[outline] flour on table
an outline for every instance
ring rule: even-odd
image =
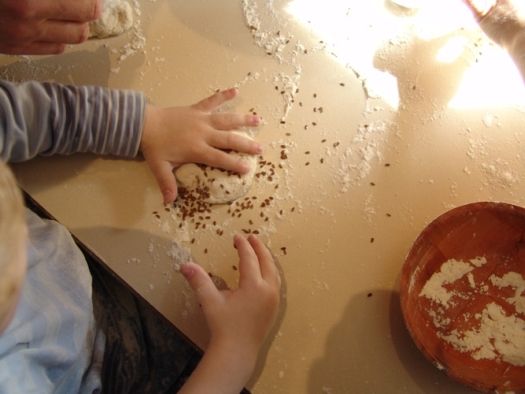
[[[250,189],[253,182],[257,166],[257,156],[236,152],[229,152],[230,155],[243,161],[248,164],[249,170],[246,174],[239,174],[212,167],[194,164],[193,163],[183,165],[176,170],[175,174],[180,186],[188,190],[193,197],[212,204],[221,204],[233,201],[245,195]],[[250,138],[249,136],[243,133],[235,132],[233,133]]]
[[[103,8],[101,16],[98,20],[90,23],[90,37],[95,38],[104,38],[121,34],[130,29],[133,23],[133,12],[129,3],[124,0],[103,0]]]

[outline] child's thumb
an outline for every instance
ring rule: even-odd
[[[172,168],[172,166],[169,162],[155,159],[156,160],[149,160],[148,163],[161,191],[163,197],[163,201],[165,205],[172,203],[176,199],[177,195],[177,185],[175,177]]]
[[[202,267],[197,264],[192,262],[189,262],[182,265],[180,269],[181,272],[195,293],[201,305],[206,305],[215,300],[220,294],[219,290],[218,290],[208,274],[204,270]]]

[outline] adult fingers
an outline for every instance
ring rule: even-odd
[[[66,21],[87,22],[95,20],[99,18],[101,14],[101,0],[78,0],[74,1],[68,0],[35,0],[31,1],[21,1],[17,11],[33,19],[46,19]]]
[[[196,103],[193,107],[203,111],[207,111],[210,112],[216,109],[221,105],[227,101],[232,100],[238,93],[238,91],[235,87],[230,89],[224,90],[216,93]]]
[[[219,149],[228,150],[233,150],[239,152],[250,154],[262,154],[262,148],[260,144],[253,140],[245,136],[230,132],[215,132],[210,139],[211,145]]]
[[[41,25],[42,31],[38,41],[45,42],[53,42],[67,44],[75,44],[83,42],[89,37],[89,24],[87,23],[64,22],[58,21],[53,21],[49,20]]]
[[[163,197],[163,201],[165,205],[172,203],[176,199],[177,195],[177,185],[173,171],[172,165],[168,161],[154,160],[148,160],[148,156],[146,159],[155,178],[159,187]]]
[[[249,167],[247,163],[239,157],[227,153],[218,149],[209,148],[203,153],[201,163],[214,167],[219,168],[241,174],[245,174],[249,171]]]
[[[480,3],[479,1],[471,0],[463,0],[463,1],[473,14],[478,21],[488,14],[491,9],[499,2],[496,0],[493,1],[492,4],[486,2]]]
[[[239,258],[239,286],[242,287],[250,285],[261,278],[261,272],[257,260],[257,256],[247,239],[239,235],[234,235],[234,246],[236,247]]]
[[[192,289],[195,293],[200,304],[205,307],[216,301],[221,294],[209,276],[200,265],[190,262],[189,262],[182,265],[180,270]]]
[[[238,129],[242,127],[254,127],[259,125],[260,121],[260,117],[255,115],[232,113],[225,113],[217,112],[212,114],[210,118],[212,126],[220,130],[233,130]]]
[[[281,282],[279,272],[276,266],[272,255],[267,247],[254,235],[250,235],[248,238],[248,242],[249,242],[253,250],[256,255],[259,262],[260,269],[263,279],[280,287]]]

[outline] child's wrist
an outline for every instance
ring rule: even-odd
[[[254,344],[238,341],[234,339],[228,340],[216,340],[212,339],[209,344],[206,350],[206,354],[223,362],[225,368],[230,368],[237,374],[245,375],[247,380],[250,377],[255,367],[259,351],[259,347]]]
[[[159,109],[151,104],[147,104],[145,108],[144,115],[144,120],[142,134],[140,144],[140,149],[142,153],[147,149],[151,135],[157,127],[158,119],[157,113]]]

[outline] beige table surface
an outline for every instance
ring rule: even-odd
[[[82,156],[41,158],[14,167],[22,187],[121,277],[201,347],[206,344],[207,330],[191,291],[175,268],[189,253],[209,271],[235,287],[237,263],[231,240],[232,234],[256,228],[278,258],[284,275],[283,304],[278,325],[249,387],[256,393],[465,393],[471,391],[453,382],[421,356],[404,328],[398,297],[398,279],[405,255],[420,231],[435,217],[453,207],[474,201],[491,200],[523,204],[525,196],[523,147],[524,93],[522,82],[506,54],[485,39],[459,1],[419,1],[420,10],[400,9],[386,1],[232,0],[145,0],[133,3],[137,19],[133,30],[121,37],[85,43],[55,57],[2,57],[1,76],[14,80],[35,79],[143,90],[158,105],[188,105],[220,88],[239,86],[242,94],[228,108],[259,113],[266,120],[255,136],[265,145],[264,160],[276,167],[274,179],[258,178],[248,196],[256,198],[254,208],[232,218],[225,206],[215,208],[198,230],[193,223],[180,221],[175,208],[165,210],[153,179],[144,162]],[[261,207],[261,202],[272,197],[268,206]]]

